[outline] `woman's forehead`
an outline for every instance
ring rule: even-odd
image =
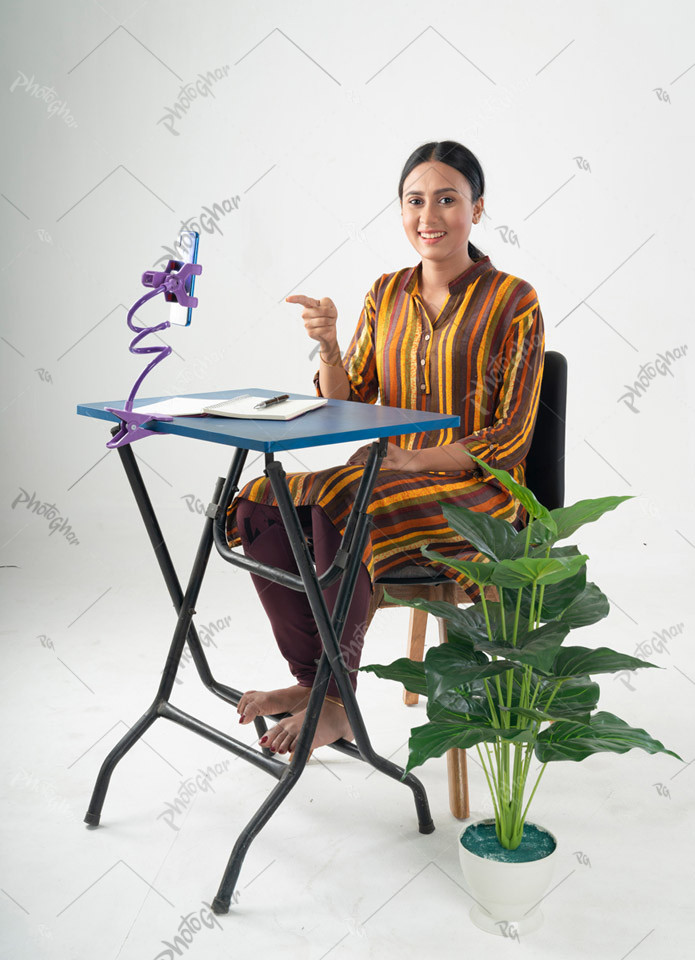
[[[406,178],[404,182],[404,193],[412,192],[425,193],[448,189],[458,192],[470,192],[470,185],[464,176],[456,169],[439,161],[426,161],[414,168]]]

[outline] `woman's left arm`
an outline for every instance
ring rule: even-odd
[[[477,465],[459,443],[455,443],[426,448],[409,450],[389,442],[387,456],[382,460],[381,469],[391,469],[409,472],[436,472],[445,471],[458,473],[475,469]],[[369,447],[362,447],[349,459],[348,463],[365,462],[361,455],[363,451],[367,451]]]
[[[391,443],[380,468],[412,472],[484,472],[469,455],[469,451],[496,468],[510,470],[527,457],[537,413],[543,367],[545,342],[543,320],[535,290],[527,283],[518,301],[501,349],[494,362],[491,374],[500,384],[496,396],[493,423],[475,433],[449,444],[410,450]],[[369,445],[354,452],[348,463],[364,463]]]
[[[494,468],[510,471],[525,459],[530,448],[538,409],[545,354],[544,322],[536,293],[531,284],[524,284],[500,351],[493,361],[493,374],[499,382],[492,422],[473,434],[454,443],[484,460]]]

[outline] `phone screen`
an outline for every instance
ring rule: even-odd
[[[177,270],[181,268],[185,263],[197,263],[199,238],[199,233],[194,231],[184,231],[179,236],[175,249],[179,259],[173,261]],[[169,321],[173,324],[188,326],[191,322],[193,308],[180,305],[173,294],[165,294],[165,299],[171,301]],[[185,287],[187,294],[194,296],[195,275],[191,275],[185,282]]]

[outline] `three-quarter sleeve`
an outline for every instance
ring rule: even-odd
[[[501,350],[493,362],[493,373],[498,383],[493,423],[488,426],[457,441],[471,453],[482,458],[494,468],[510,471],[525,459],[529,451],[537,414],[544,361],[545,344],[543,319],[535,290],[529,284],[516,305],[513,318],[503,341]]]
[[[378,400],[379,388],[375,348],[375,333],[376,299],[379,280],[377,280],[366,295],[358,323],[349,345],[342,359],[342,364],[348,377],[350,388],[349,400],[374,404]],[[319,371],[317,371],[313,380],[318,396],[322,396],[319,380]]]

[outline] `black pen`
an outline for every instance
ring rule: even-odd
[[[284,401],[289,399],[289,394],[280,395],[261,402],[255,405],[254,404],[254,409],[264,408]]]

